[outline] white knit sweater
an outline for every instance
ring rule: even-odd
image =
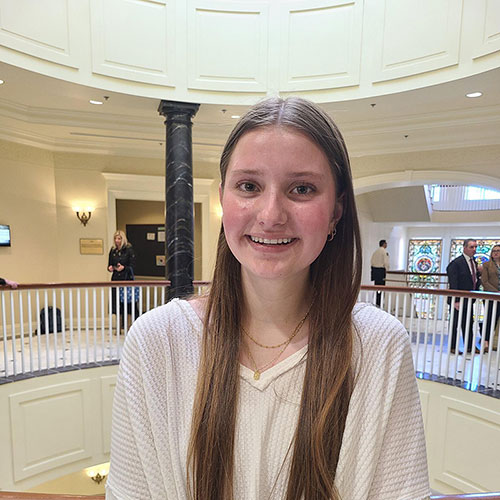
[[[135,322],[127,337],[123,351],[114,399],[110,474],[107,483],[107,499],[132,500],[148,499],[163,500],[183,500],[187,498],[186,477],[186,458],[200,350],[202,323],[187,301],[175,300],[142,316]],[[343,500],[420,500],[429,495],[426,455],[421,413],[408,336],[402,325],[390,315],[371,306],[357,305],[353,314],[357,333],[354,349],[356,381],[349,408],[336,475],[336,485]],[[253,380],[253,372],[244,366],[240,368],[241,382],[236,434],[234,499],[239,500],[277,500],[285,497],[290,456],[287,452],[295,431],[305,368],[306,347],[262,373],[259,381]]]

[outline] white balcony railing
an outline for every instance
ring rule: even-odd
[[[166,281],[137,281],[117,283],[88,283],[25,285],[16,290],[0,288],[0,381],[7,382],[29,377],[77,368],[118,363],[124,339],[136,316],[165,303],[168,298]],[[486,393],[500,389],[499,373],[500,355],[494,348],[498,345],[498,329],[492,320],[489,330],[489,349],[485,350],[486,322],[489,314],[494,318],[499,307],[500,294],[465,292],[434,289],[363,286],[358,300],[375,304],[376,292],[381,292],[381,307],[403,322],[410,336],[417,376],[444,381]],[[467,353],[463,346],[468,344],[468,338],[464,339],[453,354],[450,349],[450,327],[456,314],[460,326],[463,315],[467,318],[466,331],[471,331],[479,353]],[[195,293],[203,293],[209,284],[205,282],[195,282]],[[448,308],[448,300],[460,299],[460,309]],[[126,302],[127,292],[131,297],[131,302]],[[469,296],[477,299],[465,301]],[[116,314],[112,314],[114,301]]]

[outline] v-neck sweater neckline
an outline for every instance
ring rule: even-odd
[[[263,391],[268,388],[272,382],[282,375],[295,367],[306,359],[308,344],[305,344],[302,348],[286,357],[272,366],[262,371],[258,380],[254,379],[255,370],[252,369],[239,362],[239,375],[244,381],[256,389]],[[182,309],[188,318],[198,330],[203,331],[203,323],[191,304],[187,300],[174,299]],[[201,342],[201,333],[199,338]]]

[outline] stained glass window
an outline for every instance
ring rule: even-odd
[[[442,239],[410,239],[408,249],[408,258],[407,271],[419,274],[408,275],[407,279],[407,283],[409,287],[430,288],[437,288],[439,283],[439,276],[429,275],[429,273],[440,273],[440,268],[442,249]],[[419,293],[414,295],[415,307],[415,312],[418,317],[427,318],[433,318],[435,313],[436,303],[436,297],[426,294]]]
[[[442,247],[442,239],[410,239],[408,250],[408,262],[407,271],[424,274],[440,272],[440,268]]]
[[[500,243],[500,237],[495,239],[476,239],[478,245],[475,256],[476,261],[481,264],[489,260],[492,246]],[[456,258],[461,255],[463,251],[463,247],[464,239],[451,239],[450,256],[450,261]]]

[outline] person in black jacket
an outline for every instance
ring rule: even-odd
[[[464,241],[463,254],[449,263],[446,270],[448,275],[449,287],[452,290],[463,290],[472,291],[479,290],[480,283],[480,274],[475,261],[474,257],[477,247],[477,241],[473,239],[467,239]],[[454,310],[451,334],[450,352],[455,353],[456,347],[460,300],[457,296],[453,303]],[[475,299],[472,300],[469,319],[468,340],[467,351],[471,352],[474,346],[475,342],[473,330],[473,312]],[[461,322],[462,333],[465,341],[466,333],[468,302],[469,299],[464,298]],[[447,302],[452,306],[450,297]],[[479,351],[476,347],[474,352],[478,353]]]
[[[128,281],[134,279],[134,269],[136,258],[132,245],[127,240],[125,233],[118,229],[113,236],[114,244],[110,250],[108,260],[108,271],[112,273],[111,281]],[[112,313],[116,315],[116,304],[117,300],[116,295],[118,288],[114,287],[112,290]],[[120,313],[123,314],[124,310],[124,304],[120,301]],[[138,317],[138,312],[137,305],[135,302],[135,317]],[[128,313],[131,313],[131,303],[128,309]]]

